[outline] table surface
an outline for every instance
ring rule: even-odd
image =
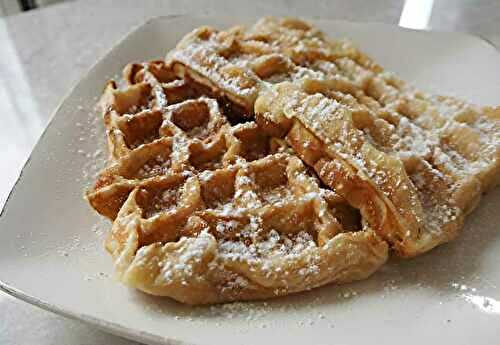
[[[0,206],[1,208],[23,164],[58,103],[91,65],[106,53],[111,46],[133,28],[152,16],[178,14],[233,15],[288,15],[315,18],[380,22],[421,29],[468,32],[479,36],[500,48],[500,2],[495,0],[381,0],[368,2],[364,0],[343,1],[257,0],[234,0],[229,2],[213,0],[179,1],[161,0],[146,0],[139,2],[132,0],[86,0],[66,3],[20,14],[0,20],[0,108],[3,124],[0,128],[0,166]],[[65,344],[69,345],[98,344],[116,345],[137,343],[106,334],[90,326],[39,309],[0,292],[0,344]]]

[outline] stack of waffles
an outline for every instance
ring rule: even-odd
[[[477,107],[451,97],[433,96],[417,90],[387,72],[347,41],[331,41],[315,28],[297,19],[264,18],[250,27],[235,27],[223,32],[210,27],[198,28],[183,38],[164,60],[127,65],[122,73],[126,86],[119,89],[114,81],[108,83],[99,104],[107,131],[110,160],[86,196],[93,209],[114,222],[105,246],[113,258],[119,279],[125,284],[154,295],[166,296],[192,305],[276,297],[331,283],[343,283],[366,278],[385,263],[390,252],[406,258],[418,255],[454,238],[463,224],[465,216],[477,206],[482,194],[500,182],[500,108]]]

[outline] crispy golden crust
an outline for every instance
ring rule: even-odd
[[[168,97],[168,92],[177,93],[177,88],[155,90],[161,83],[157,77],[172,78],[169,67],[156,62],[141,65],[133,64],[125,67],[124,78],[130,86],[119,90],[113,82],[107,86],[100,103],[108,133],[110,163],[101,173],[94,187],[87,194],[88,201],[101,214],[113,220],[113,227],[105,246],[113,256],[119,278],[128,285],[156,295],[169,296],[185,303],[202,304],[238,300],[266,298],[305,290],[331,282],[344,282],[365,278],[381,266],[387,258],[388,246],[367,225],[363,226],[356,210],[337,194],[320,188],[317,180],[299,159],[289,154],[290,149],[282,140],[270,137],[254,122],[230,125],[215,99],[183,91],[175,97]]]

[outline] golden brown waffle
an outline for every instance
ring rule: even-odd
[[[282,153],[265,157],[246,164],[238,164],[187,178],[181,175],[165,176],[155,184],[134,189],[119,212],[106,246],[114,258],[118,275],[124,283],[155,295],[168,296],[185,303],[201,304],[240,300],[267,298],[305,290],[331,282],[343,282],[366,278],[386,261],[387,245],[369,228],[347,231],[335,217],[336,204],[347,205],[343,199],[335,196],[329,205],[314,177],[308,176],[305,167],[298,158]]]
[[[339,42],[330,42],[315,33],[315,29],[306,25],[290,25],[288,21],[268,18],[258,23],[250,30],[253,36],[277,39],[282,52],[298,63],[315,71],[325,73],[323,80],[306,80],[301,83],[303,90],[309,94],[319,93],[341,104],[350,110],[354,127],[363,131],[364,138],[379,151],[398,157],[404,165],[405,171],[417,189],[424,214],[415,219],[423,219],[424,227],[401,226],[401,233],[420,233],[421,243],[398,249],[399,253],[406,256],[416,255],[454,237],[462,222],[461,218],[473,210],[479,201],[481,194],[498,184],[500,165],[500,109],[480,108],[449,97],[431,96],[417,90],[376,66],[360,52],[348,45],[343,54],[327,53],[339,46]],[[320,37],[313,40],[316,44],[303,43],[299,37]],[[285,37],[283,44],[277,37]]]
[[[320,188],[317,179],[298,158],[287,153],[288,148],[282,141],[269,137],[253,122],[232,125],[227,121],[216,100],[185,90],[183,84],[166,72],[161,72],[165,77],[159,81],[160,70],[151,74],[152,67],[168,70],[167,66],[153,62],[140,67],[131,64],[125,68],[124,79],[129,82],[125,89],[118,89],[114,83],[108,85],[100,102],[108,132],[110,163],[101,173],[93,189],[87,193],[87,199],[96,210],[113,221],[113,228],[106,244],[115,261],[119,278],[128,285],[156,295],[168,296],[187,303],[198,304],[272,297],[308,289],[331,282],[345,282],[365,278],[383,264],[387,258],[388,246],[366,225],[362,225],[359,213],[337,194]],[[154,91],[156,85],[162,88]]]
[[[467,176],[453,176],[454,179],[474,176],[479,179],[483,192],[498,183],[498,173],[500,161],[499,132],[499,109],[477,107],[450,97],[432,96],[415,89],[390,73],[385,72],[369,58],[346,41],[329,41],[314,28],[303,22],[293,19],[264,18],[249,29],[245,36],[245,40],[258,38],[273,45],[299,65],[324,74],[322,83],[309,82],[306,86],[309,93],[319,92],[346,105],[351,109],[356,126],[372,136],[381,151],[396,151],[405,164],[412,165],[412,159],[418,157],[442,167],[438,170],[447,170],[451,174],[459,174],[465,170]]]
[[[299,20],[268,17],[248,28],[235,27],[223,32],[204,26],[187,35],[163,61],[127,65],[123,74],[124,87],[109,81],[99,103],[107,131],[110,159],[93,188],[86,193],[91,206],[114,222],[105,246],[113,257],[119,279],[131,287],[191,304],[201,304],[274,297],[308,289],[332,282],[342,283],[365,278],[386,262],[389,247],[404,257],[416,256],[455,237],[466,216],[478,203],[482,193],[499,183],[500,155],[500,109],[475,107],[457,99],[421,93],[386,71],[347,41],[331,41],[315,28]]]

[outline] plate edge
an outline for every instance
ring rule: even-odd
[[[0,281],[0,290],[13,297],[49,312],[66,317],[72,320],[82,322],[89,325],[98,327],[102,331],[124,338],[130,339],[141,343],[145,341],[151,344],[168,345],[196,345],[194,344],[185,342],[181,340],[170,338],[165,338],[146,332],[136,332],[115,322],[111,322],[93,317],[86,314],[78,314],[52,304],[45,302],[42,300],[24,293],[22,291],[10,286],[6,282]]]

